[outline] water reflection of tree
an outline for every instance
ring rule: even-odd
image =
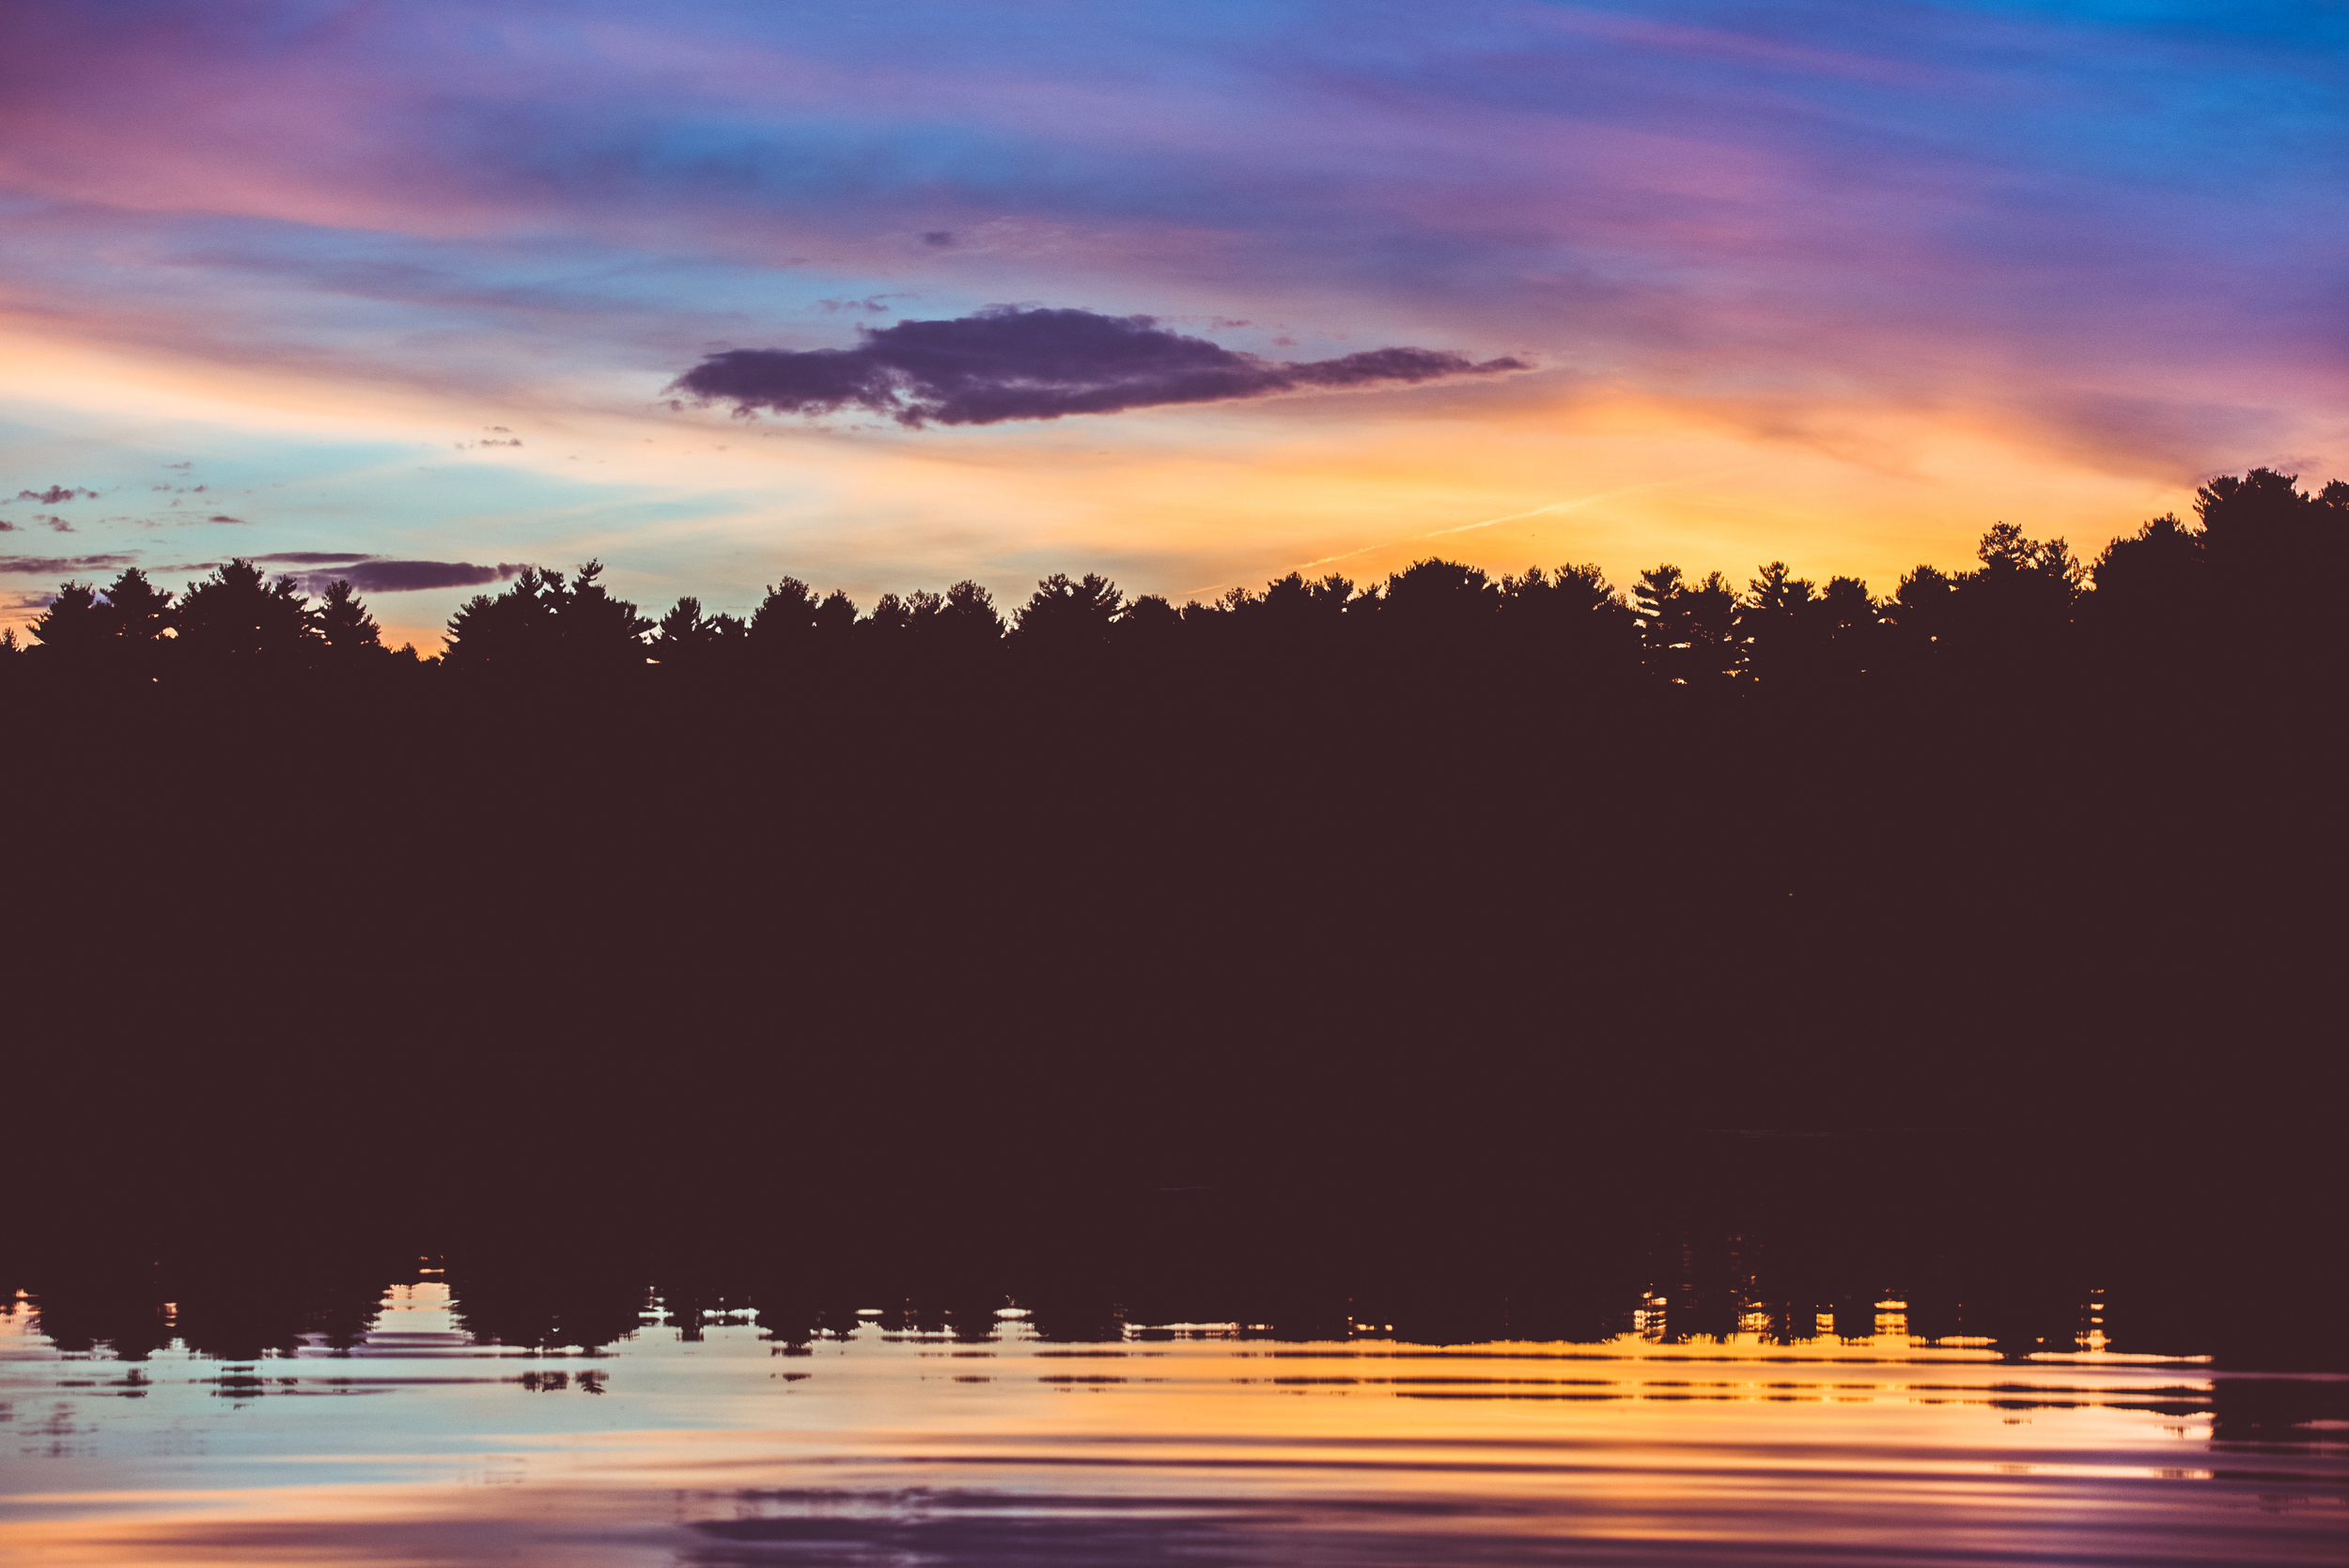
[[[1532,1213],[1510,1216],[1514,1240],[1477,1248],[1367,1246],[1342,1266],[1286,1271],[1243,1247],[1218,1257],[1178,1253],[1183,1294],[1161,1295],[1145,1268],[1020,1270],[1008,1295],[988,1295],[924,1263],[927,1294],[907,1294],[904,1276],[872,1259],[764,1255],[753,1248],[630,1265],[606,1234],[603,1263],[497,1249],[448,1265],[456,1320],[475,1343],[545,1351],[605,1349],[643,1333],[695,1341],[716,1332],[755,1333],[787,1355],[827,1339],[918,1338],[944,1346],[992,1346],[1007,1335],[1056,1344],[1147,1342],[1201,1331],[1290,1343],[1367,1340],[1443,1346],[1517,1341],[1596,1344],[1635,1331],[1672,1345],[1758,1337],[1765,1343],[1964,1344],[2018,1357],[2102,1346],[2121,1353],[2217,1354],[2223,1366],[2307,1368],[2337,1361],[2339,1344],[2322,1340],[2328,1303],[2309,1301],[2291,1318],[2276,1307],[2306,1267],[2287,1259],[2271,1278],[2239,1280],[2213,1299],[2169,1274],[2133,1275],[2129,1258],[2080,1259],[2005,1234],[1918,1232],[1904,1239],[1908,1263],[1893,1262],[1880,1234],[1826,1245],[1812,1216],[1767,1213],[1739,1202],[1706,1228],[1655,1226],[1610,1239],[1586,1234],[1563,1248]],[[32,1293],[38,1328],[59,1349],[140,1360],[176,1342],[209,1358],[251,1365],[303,1348],[361,1343],[393,1275],[309,1278],[264,1265],[239,1274],[179,1272],[172,1283],[89,1267],[50,1271]],[[1136,1256],[1165,1246],[1165,1234],[1145,1230],[1131,1237]],[[268,1393],[274,1374],[263,1372],[243,1392]],[[159,1287],[180,1296],[166,1311]]]
[[[31,1302],[37,1328],[61,1350],[103,1350],[119,1359],[138,1362],[177,1343],[195,1354],[228,1361],[249,1361],[304,1349],[347,1350],[362,1342],[378,1320],[383,1296],[397,1276],[372,1261],[278,1256],[236,1248],[209,1258],[177,1258],[167,1265],[100,1251],[32,1276]]]
[[[477,1343],[538,1350],[599,1349],[634,1335],[644,1326],[657,1298],[647,1281],[621,1265],[578,1254],[551,1255],[502,1250],[486,1256],[452,1258],[446,1272],[454,1319]]]
[[[1207,1188],[1100,1192],[1084,1220],[1065,1195],[981,1216],[912,1194],[832,1201],[826,1220],[776,1235],[761,1203],[706,1192],[692,1211],[582,1213],[520,1231],[498,1219],[450,1250],[445,1275],[458,1325],[478,1343],[549,1351],[602,1349],[635,1335],[757,1334],[784,1353],[847,1337],[916,1337],[945,1346],[987,1347],[1007,1335],[1071,1345],[1166,1336],[1155,1324],[1221,1324],[1245,1336],[1291,1341],[1387,1340],[1447,1345],[1514,1340],[1599,1343],[1635,1329],[1673,1344],[1754,1334],[1770,1343],[1906,1340],[1988,1346],[2016,1356],[2103,1344],[2126,1353],[2212,1354],[2251,1367],[2335,1356],[2322,1250],[2268,1256],[2263,1269],[2215,1281],[2188,1267],[2167,1228],[2087,1241],[2070,1212],[2036,1201],[2091,1173],[2010,1146],[1986,1166],[1969,1136],[1878,1133],[1828,1136],[1694,1131],[1640,1140],[1650,1158],[1626,1163],[1612,1142],[1563,1169],[1554,1188],[1485,1192],[1471,1208],[1445,1188],[1352,1205],[1327,1192]],[[126,1264],[90,1247],[77,1264],[27,1277],[40,1329],[61,1347],[137,1358],[179,1338],[199,1353],[233,1362],[360,1340],[388,1285],[415,1281],[415,1265],[255,1251]]]

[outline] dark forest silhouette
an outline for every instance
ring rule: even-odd
[[[1588,567],[1503,576],[1428,560],[1369,587],[1299,576],[1194,606],[1056,575],[1006,615],[973,583],[858,606],[787,579],[744,621],[685,600],[657,619],[607,591],[599,568],[528,571],[460,610],[439,661],[392,650],[344,585],[316,601],[239,562],[176,594],[137,575],[64,589],[0,672],[12,730],[8,1063],[25,1197],[0,1230],[0,1250],[98,1235],[148,1257],[151,1239],[382,1231],[427,1249],[493,1219],[557,1263],[623,1234],[832,1237],[915,1295],[925,1255],[976,1248],[1007,1212],[1044,1280],[1178,1190],[1237,1194],[1183,1245],[1283,1260],[1421,1258],[1425,1281],[1468,1281],[1567,1215],[1627,1207],[1675,1173],[1681,1133],[1733,1140],[1706,1181],[1747,1184],[1744,1132],[1867,1134],[1875,1155],[1787,1186],[1784,1199],[1866,1231],[1909,1224],[1919,1192],[1951,1170],[1987,1254],[2021,1243],[2058,1261],[2116,1239],[2143,1278],[2247,1279],[2301,1244],[2337,1187],[2342,608],[2349,490],[2258,471],[2207,486],[2192,523],[2158,518],[2094,560],[2001,524],[1963,571],[1918,567],[1886,596],[1765,566],[1745,587],[1657,567],[1621,595]],[[2337,1256],[2310,1276],[2307,1300],[2340,1300]]]
[[[1539,681],[1816,691],[1864,680],[2064,677],[2085,660],[2144,677],[2190,681],[2255,665],[2284,675],[2327,656],[2340,613],[2305,584],[2340,582],[2349,546],[2349,483],[2335,480],[2311,496],[2293,477],[2262,469],[2217,479],[2197,493],[2195,524],[2158,517],[2085,563],[2061,538],[2040,541],[2003,522],[1983,536],[1974,567],[1953,572],[1921,565],[1882,598],[1850,577],[1815,584],[1770,562],[1740,590],[1718,572],[1694,580],[1669,563],[1642,572],[1627,597],[1588,565],[1500,576],[1444,559],[1425,559],[1377,584],[1299,575],[1177,608],[1159,596],[1128,597],[1098,575],[1048,577],[1007,621],[979,583],[880,598],[864,613],[846,596],[784,578],[746,621],[684,598],[656,621],[606,589],[595,561],[572,572],[527,567],[504,592],[469,600],[450,620],[444,659],[389,649],[348,582],[333,582],[314,607],[292,582],[235,560],[175,597],[131,567],[104,588],[69,582],[31,628],[31,644],[0,656],[27,675],[201,679],[233,674],[421,675],[437,662],[452,681],[748,680],[761,675],[842,680],[871,673],[966,675],[1003,660],[1029,668],[1097,664],[1155,673],[1255,660],[1376,663],[1395,659],[1466,659]]]

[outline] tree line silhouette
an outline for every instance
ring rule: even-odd
[[[787,582],[739,623],[685,602],[655,623],[585,571],[532,571],[462,607],[438,663],[387,651],[352,595],[317,602],[243,565],[170,597],[137,579],[61,595],[1,675],[21,749],[0,785],[11,814],[11,1086],[35,1115],[12,1150],[66,1224],[204,1234],[310,1192],[344,1215],[393,1195],[580,1221],[643,1200],[669,1225],[723,1194],[801,1227],[853,1196],[884,1235],[966,1192],[1045,1211],[1073,1194],[1207,1187],[1259,1195],[1272,1250],[1301,1245],[1344,1214],[1424,1213],[1434,1234],[1515,1192],[1571,1209],[1560,1162],[1617,1127],[1623,1162],[1658,1127],[1973,1129],[1947,1157],[1977,1171],[2027,1145],[2097,1141],[2080,1203],[2020,1191],[1999,1213],[2160,1219],[2153,1186],[2190,1144],[2220,1229],[2330,1194],[2305,1172],[2336,1135],[2344,1059],[2329,1017],[2341,855],[2341,613],[2349,491],[2261,471],[2205,486],[2192,522],[2159,518],[2087,563],[2063,544],[1994,528],[1966,571],[1914,570],[1889,596],[1766,567],[1748,587],[1657,568],[1621,596],[1588,567],[1510,576],[1423,561],[1370,588],[1295,578],[1195,608],[1059,577],[1005,614],[974,586],[856,606]],[[1915,1171],[1822,1176],[1812,1195],[1840,1213],[1870,1180],[1900,1197]],[[1091,1236],[1124,1221],[1088,1210],[1048,1231]]]
[[[251,562],[232,561],[175,597],[132,567],[102,588],[70,581],[32,626],[29,647],[0,638],[0,662],[64,673],[173,679],[226,672],[390,672],[484,683],[843,676],[879,671],[976,671],[999,662],[1045,668],[1175,669],[1309,659],[1331,665],[1437,655],[1596,685],[1650,683],[1699,690],[1829,690],[1867,679],[2049,673],[2085,657],[2111,660],[2139,674],[2187,679],[2252,662],[2286,675],[2327,657],[2339,612],[2305,584],[2338,581],[2349,558],[2349,482],[2304,492],[2295,477],[2257,468],[2201,488],[2192,524],[2163,515],[2086,562],[2061,538],[2039,540],[2004,522],[1983,536],[1974,567],[1953,572],[1920,565],[1881,598],[1849,576],[1817,584],[1771,561],[1740,590],[1718,571],[1696,580],[1669,563],[1643,571],[1626,595],[1588,564],[1494,577],[1475,567],[1430,557],[1375,584],[1298,574],[1179,608],[1159,595],[1128,596],[1097,574],[1050,576],[1007,618],[980,583],[880,598],[870,610],[786,576],[745,620],[685,597],[657,621],[609,590],[593,560],[573,572],[527,567],[502,593],[473,598],[451,617],[442,657],[385,648],[374,618],[346,582],[331,582],[314,606],[288,577],[271,582]]]

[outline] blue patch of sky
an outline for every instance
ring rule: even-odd
[[[2052,23],[2085,23],[2171,31],[2222,39],[2288,39],[2306,44],[2349,39],[2349,16],[2332,0],[1971,0],[1968,3],[1936,8],[1954,13],[2025,17]]]
[[[1359,18],[1384,10],[1421,15],[1390,0],[1349,0],[1341,8],[1323,0],[1197,0],[1173,7],[1104,7],[1088,0],[1024,0],[1019,5],[972,5],[963,0],[914,0],[899,5],[849,8],[817,0],[718,0],[676,8],[663,14],[686,31],[721,31],[758,40],[781,52],[817,54],[837,50],[878,60],[992,62],[1123,71],[1166,69],[1165,56],[1131,53],[1142,46],[1215,51],[1245,48],[1341,17]],[[618,2],[602,8],[616,21],[639,21],[642,8]]]
[[[2289,188],[2308,183],[2304,153],[2322,153],[2343,101],[2315,79],[2293,85],[2296,56],[2259,48],[2215,63],[2153,30],[2123,26],[2130,12],[2076,7],[1793,7],[1758,21],[1749,8],[1681,5],[1625,9],[1834,53],[1849,50],[1950,70],[1938,90],[1809,68],[1798,54],[1777,59],[1488,25],[1462,37],[1401,12],[1377,26],[1315,29],[1255,22],[1249,33],[1280,36],[1269,58],[1235,65],[1230,18],[1172,29],[1174,45],[1209,49],[1199,70],[1268,86],[1270,78],[1382,80],[1456,98],[1465,109],[1504,104],[1530,112],[1662,126],[1693,110],[1709,118],[1752,114],[1794,147],[1880,159],[1890,146],[1924,164],[1981,164],[2021,179],[2232,191],[2247,176]],[[1273,147],[1265,158],[1131,142],[1104,147],[1019,127],[957,124],[884,92],[879,111],[770,114],[636,104],[617,128],[609,103],[504,144],[549,186],[576,194],[630,189],[654,201],[705,195],[824,211],[830,224],[921,225],[921,201],[1117,221],[1159,219],[1277,231],[1315,227],[1353,184],[1442,162],[1444,151],[1389,148],[1380,166],[1348,170],[1343,153]],[[970,46],[976,69],[1066,68],[1072,59],[1026,53],[1031,29],[998,13]],[[823,52],[859,43],[864,31],[852,21],[790,38],[793,48]],[[940,53],[940,31],[914,27],[897,53],[917,63]],[[1097,27],[1061,53],[1070,57],[1123,36],[1121,27]],[[1720,95],[1738,86],[1767,86],[1770,98],[1742,105]],[[1153,112],[1145,85],[1135,112]],[[2279,115],[2279,84],[2294,110]]]
[[[589,472],[575,476],[406,442],[300,440],[222,427],[156,426],[139,429],[70,428],[0,406],[0,478],[8,491],[59,485],[97,489],[101,494],[65,509],[77,525],[75,551],[112,550],[163,563],[296,550],[346,551],[403,558],[484,561],[537,559],[568,553],[582,537],[628,538],[738,513],[750,504],[786,505],[793,499],[790,480],[713,486],[705,490],[599,480]]]

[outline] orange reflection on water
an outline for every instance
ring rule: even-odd
[[[1888,1337],[1783,1347],[1747,1338],[1692,1344],[1280,1344],[1206,1332],[1103,1344],[1043,1343],[1012,1320],[988,1343],[867,1328],[791,1353],[748,1327],[709,1328],[697,1342],[654,1328],[601,1356],[529,1357],[463,1343],[437,1285],[406,1288],[349,1358],[307,1355],[230,1368],[171,1352],[140,1367],[50,1352],[17,1315],[5,1366],[11,1417],[0,1554],[57,1563],[1293,1563],[2102,1560],[2139,1562],[2339,1561],[2349,1540],[2345,1453],[2321,1433],[2303,1443],[2231,1444],[2213,1432],[2220,1382],[2205,1365],[2088,1355],[2016,1362]]]

